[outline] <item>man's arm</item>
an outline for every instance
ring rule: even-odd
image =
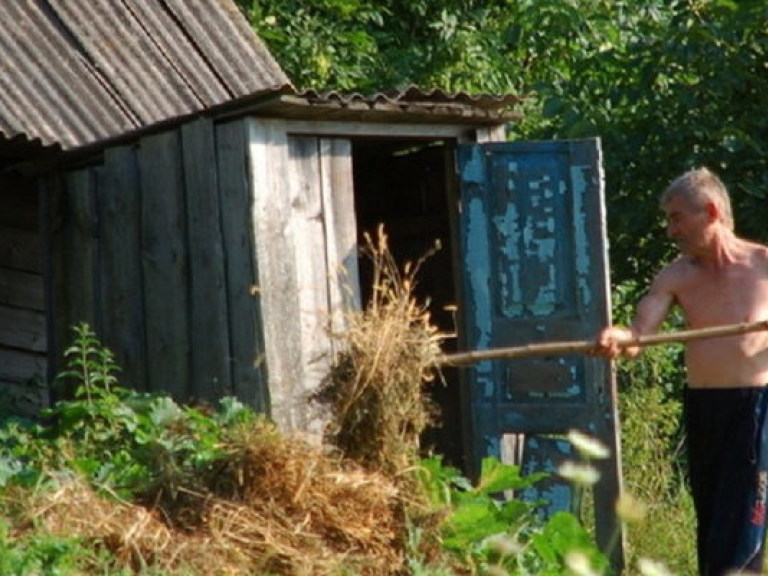
[[[598,334],[593,354],[611,358],[615,358],[622,354],[633,359],[640,354],[641,350],[640,346],[632,346],[622,349],[620,343],[636,340],[639,336],[656,333],[664,320],[675,299],[673,288],[674,272],[671,267],[667,267],[654,279],[648,292],[638,303],[635,317],[630,327],[614,326],[606,327]]]

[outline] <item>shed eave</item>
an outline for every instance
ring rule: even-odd
[[[456,102],[438,102],[422,101],[384,102],[380,101],[343,103],[338,101],[312,101],[300,96],[288,95],[281,95],[252,108],[249,112],[259,117],[271,117],[292,120],[317,120],[347,122],[363,122],[386,123],[397,122],[427,124],[457,124],[482,126],[497,125],[519,120],[522,115],[506,110],[491,110]]]

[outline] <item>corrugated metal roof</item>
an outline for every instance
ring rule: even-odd
[[[276,90],[289,85],[289,80],[231,0],[0,0],[0,140],[22,139],[48,146],[58,144],[64,149],[73,149],[257,93]]]
[[[368,96],[357,93],[345,94],[334,91],[319,93],[315,91],[307,91],[301,94],[311,101],[322,102],[338,101],[344,104],[353,106],[357,103],[369,106],[375,106],[379,104],[387,104],[399,106],[415,103],[439,105],[443,104],[464,105],[489,110],[500,110],[512,104],[518,103],[521,99],[517,96],[511,94],[499,95],[484,94],[474,95],[464,92],[449,93],[441,89],[425,90],[416,86],[411,86],[404,89],[381,92]]]
[[[514,110],[514,105],[522,101],[521,97],[510,94],[501,95],[481,94],[475,95],[463,92],[449,93],[439,89],[426,90],[413,86],[403,89],[365,95],[358,93],[322,92],[307,90],[297,93],[292,87],[288,86],[265,95],[239,99],[217,107],[214,111],[219,117],[234,114],[252,113],[256,115],[292,119],[385,122],[399,122],[448,123],[474,125],[499,125],[508,120],[519,119],[520,114]]]
[[[334,91],[323,93],[308,91],[301,94],[310,105],[319,106],[334,105],[351,109],[377,111],[407,111],[411,113],[418,111],[449,116],[464,116],[468,118],[486,118],[497,122],[501,119],[516,117],[516,115],[508,112],[510,106],[521,102],[521,98],[512,94],[499,95],[483,94],[474,95],[464,92],[449,93],[441,89],[425,90],[416,86],[411,86],[404,89],[381,92],[366,96],[358,93],[342,94]]]

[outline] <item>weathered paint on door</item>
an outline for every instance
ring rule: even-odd
[[[513,346],[538,342],[589,338],[610,321],[610,307],[600,142],[591,140],[526,143],[496,143],[460,146],[458,152],[461,189],[460,239],[463,262],[463,346],[471,350]],[[608,362],[590,357],[569,355],[480,362],[466,369],[465,388],[469,410],[469,456],[475,471],[484,455],[502,456],[509,439],[521,446],[523,471],[553,471],[565,459],[577,458],[565,434],[575,428],[601,440],[613,451],[610,459],[601,463],[602,478],[595,491],[598,542],[607,544],[618,528],[612,509],[620,487],[619,450],[616,433],[615,383]],[[568,483],[553,478],[529,496],[546,498],[549,512],[574,507],[574,495]]]

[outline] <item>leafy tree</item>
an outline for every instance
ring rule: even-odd
[[[765,144],[768,139],[768,118],[763,109],[768,97],[768,2],[764,0],[600,0],[379,0],[238,0],[255,27],[299,88],[375,91],[416,84],[424,88],[438,87],[451,91],[514,93],[527,97],[521,107],[523,120],[509,127],[514,139],[539,139],[601,136],[605,155],[610,237],[615,281],[646,280],[671,253],[659,225],[658,194],[673,177],[693,166],[706,165],[719,172],[733,192],[737,223],[743,235],[763,240],[766,220],[763,208],[768,181]]]

